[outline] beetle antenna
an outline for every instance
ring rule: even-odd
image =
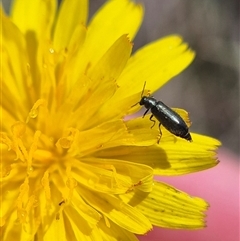
[[[141,99],[142,97],[145,89],[146,83],[146,82],[145,80],[141,94]],[[140,103],[138,102],[132,106],[131,107],[131,108],[137,105],[138,104]]]
[[[143,87],[143,88],[141,95],[141,99],[142,97],[145,89],[146,83],[146,82],[145,80]]]
[[[138,104],[140,103],[138,101],[137,103],[131,106],[131,108],[137,105]]]

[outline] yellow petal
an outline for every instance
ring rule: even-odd
[[[91,86],[92,90],[100,79],[102,84],[98,87],[106,88],[107,82],[105,86],[104,81],[111,81],[115,83],[116,80],[123,70],[130,56],[132,49],[132,44],[126,34],[121,36],[117,38],[115,42],[104,52],[102,56],[100,56],[96,62],[92,59],[88,61],[88,56],[85,56],[85,53],[81,52],[82,51],[78,52],[74,62],[71,67],[73,71],[69,73],[69,78],[71,82],[75,83],[76,80],[79,80],[79,76],[83,74],[87,75],[92,80]],[[101,89],[102,94],[105,91]]]
[[[100,214],[93,208],[87,204],[82,200],[81,196],[76,193],[78,192],[73,192],[73,197],[69,200],[72,205],[74,209],[74,212],[77,212],[88,224],[90,228],[95,228],[98,224],[101,218],[101,214]]]
[[[21,239],[21,237],[23,230],[21,225],[14,225],[14,224],[16,221],[16,216],[15,218],[12,214],[11,217],[7,219],[7,224],[9,225],[4,225],[4,227],[3,231],[1,235],[2,240],[18,240],[23,241],[27,239]],[[25,237],[22,238],[26,238],[27,234],[25,232],[25,235],[23,234]],[[28,234],[28,236],[27,238],[29,238],[32,236]]]
[[[52,198],[52,203],[56,204],[55,214],[56,220],[60,219],[63,213],[64,212],[70,214],[74,209],[74,213],[77,213],[77,215],[80,215],[84,222],[88,223],[89,228],[95,228],[100,220],[101,216],[97,211],[83,201],[81,197],[75,190],[77,183],[78,179],[76,178],[77,174],[72,172],[76,168],[71,168],[71,177],[65,178],[63,180],[62,176],[66,175],[66,173],[60,171],[61,177],[55,174],[51,174],[52,180],[53,185],[58,188],[52,188],[51,192],[53,193]],[[80,181],[80,184],[84,178],[89,174],[89,170]],[[81,168],[75,171],[78,172],[85,169]],[[73,207],[71,208],[65,209],[69,206]],[[73,182],[69,179],[72,178]],[[75,185],[70,185],[73,183]]]
[[[144,119],[141,117],[137,118],[135,118],[128,121],[126,121],[126,125],[130,133],[134,136],[135,144],[137,146],[149,146],[157,143],[158,136],[159,134],[159,130],[155,128],[156,129],[151,128],[152,124],[147,118]]]
[[[86,159],[86,158],[79,162],[78,160],[72,161],[72,169],[73,173],[72,175],[76,180],[94,191],[98,191],[104,193],[117,194],[129,192],[137,189],[141,190],[145,192],[149,192],[152,190],[153,172],[152,168],[145,165],[128,162],[119,160],[109,159],[92,158]]]
[[[27,66],[28,60],[25,40],[22,34],[16,26],[12,23],[8,17],[6,17],[1,8],[1,16],[2,28],[1,45],[2,53],[1,57],[3,61],[2,62],[2,79],[4,76],[3,82],[3,86],[0,88],[5,87],[3,94],[5,94],[5,91],[8,91],[9,96],[3,99],[3,101],[8,101],[12,100],[11,106],[14,102],[17,103],[22,103],[27,98],[26,94],[26,90],[29,83],[28,84],[29,77],[28,79]],[[12,106],[10,109],[14,107]]]
[[[75,58],[76,62],[67,66],[67,70],[75,65],[74,71],[69,71],[66,77],[69,85],[66,92],[68,95],[60,109],[59,113],[64,113],[64,116],[58,117],[57,118],[59,122],[59,118],[64,118],[63,121],[66,122],[66,114],[70,117],[72,122],[76,122],[75,118],[78,119],[81,115],[83,123],[85,118],[87,122],[91,117],[94,123],[101,124],[101,118],[106,121],[105,115],[92,118],[92,116],[96,113],[100,114],[99,110],[102,104],[103,104],[113,95],[116,90],[116,80],[124,68],[129,58],[132,49],[132,45],[125,34],[118,39],[94,66],[89,65],[92,67],[86,77],[86,73],[82,73],[83,69],[82,70],[83,65],[80,63],[85,63],[83,58]],[[61,82],[65,84],[66,80],[65,75]],[[91,116],[89,113],[89,104],[91,107]],[[101,79],[101,85],[98,84]],[[71,94],[68,94],[69,90]],[[79,103],[83,103],[80,106]]]
[[[160,182],[155,182],[151,193],[136,192],[135,194],[121,195],[119,196],[126,202],[127,202],[138,209],[148,217],[154,225],[161,227],[171,228],[186,229],[197,229],[205,227],[205,222],[204,220],[205,216],[204,212],[208,208],[208,204],[202,199],[196,197],[192,197],[187,194],[168,185]]]
[[[72,64],[75,60],[75,57],[78,56],[76,52],[78,51],[81,52],[86,35],[86,27],[80,24],[76,26],[74,31],[70,37],[69,41],[68,50],[68,55],[66,59],[66,65],[69,64],[70,64],[69,68],[71,68],[73,67]],[[67,73],[71,70],[69,70],[65,72]]]
[[[97,210],[119,226],[131,232],[138,234],[144,234],[151,230],[152,226],[148,219],[139,211],[127,204],[123,202],[116,197],[115,196],[98,193],[95,193],[86,189],[81,188],[79,192],[87,202]]]
[[[83,0],[79,1],[73,0],[67,0],[63,1],[62,2],[59,11],[53,36],[53,40],[54,46],[57,50],[67,47],[73,34],[75,30],[78,25],[86,25],[86,23],[88,12],[88,0]]]
[[[141,23],[143,12],[142,7],[128,0],[115,0],[111,1],[108,1],[104,6],[93,18],[89,25],[83,51],[80,53],[78,55],[76,67],[73,68],[75,73],[79,73],[86,72],[90,67],[95,65],[104,54],[113,44],[119,37],[123,35],[128,35],[132,39],[139,27]],[[80,68],[80,70],[76,71],[75,68]],[[97,44],[95,43],[97,38]]]
[[[104,149],[113,147],[121,145],[134,144],[134,140],[131,134],[129,134],[122,120],[112,120],[114,121],[107,122],[95,127],[85,131],[83,131],[76,135],[76,139],[75,139],[69,152],[74,155],[84,156],[93,152],[99,151]]]
[[[91,61],[91,65],[97,62],[102,56],[118,38],[124,34],[126,34],[132,39],[136,33],[141,23],[142,19],[143,11],[142,6],[131,1],[127,0],[114,0],[112,1],[108,1],[94,16],[89,25],[85,48],[83,55],[85,59],[85,63]]]
[[[101,221],[100,223],[99,221],[99,231],[101,232],[101,236],[104,241],[121,241],[119,240],[126,241],[139,241],[136,236],[132,233],[124,229],[123,229],[110,220],[109,221],[110,224],[109,227],[108,227],[105,222]]]
[[[59,81],[59,86],[65,86],[64,90],[67,95],[70,91],[74,90],[75,93],[75,83],[77,86],[77,81],[81,80],[80,81],[82,86],[84,86],[85,82],[86,76],[84,76],[78,72],[77,76],[75,75],[74,66],[78,62],[81,57],[82,47],[83,49],[83,44],[85,40],[87,31],[86,27],[81,24],[78,24],[70,37],[68,45],[65,50],[64,54],[65,62],[62,63],[61,68],[58,68],[57,76],[56,76]],[[78,91],[80,98],[84,91]]]
[[[183,42],[182,38],[178,36],[172,35],[161,39],[149,44],[146,46],[138,50],[130,59],[127,66],[122,74],[118,80],[118,85],[126,87],[124,88],[132,91],[126,91],[122,88],[118,93],[119,98],[125,97],[130,94],[138,93],[142,92],[143,85],[146,80],[146,89],[150,90],[151,93],[157,90],[173,77],[175,76],[185,69],[192,61],[195,55],[193,51],[189,49],[187,44]],[[139,98],[135,102],[139,101],[140,95],[139,93]]]
[[[66,236],[67,234],[71,234],[71,225],[66,225],[68,224],[61,216],[60,218],[56,220],[56,219],[52,221],[51,225],[45,230],[42,230],[42,232],[39,230],[38,234],[40,239],[38,240],[44,240],[49,241],[55,239],[60,241],[64,241],[66,240]]]
[[[87,240],[91,241],[92,240],[97,240],[92,237],[96,237],[97,233],[98,235],[100,234],[97,228],[96,227],[92,228],[86,220],[82,217],[80,213],[76,212],[76,210],[70,205],[69,205],[64,208],[63,217],[65,224],[68,224],[63,229],[68,230],[65,241],[66,240],[77,240],[75,241],[82,240]],[[101,237],[100,240],[102,240]]]
[[[130,56],[132,49],[132,44],[127,36],[128,35],[123,35],[117,39],[114,43],[106,52],[103,56],[93,68],[88,73],[89,77],[96,81],[100,78],[100,79],[107,78],[115,80],[117,79],[124,69]]]
[[[141,4],[137,4],[132,1],[126,0],[115,0],[111,1],[107,1],[105,5],[102,6],[99,10],[94,16],[89,25],[89,41],[91,41],[90,36],[91,38],[102,39],[103,43],[105,39],[101,37],[105,35],[104,33],[108,34],[111,40],[115,40],[119,36],[123,34],[128,34],[131,40],[133,39],[141,24],[143,16],[143,8]]]
[[[156,146],[159,152],[159,153],[151,157],[150,159],[154,159],[156,164],[154,171],[155,174],[160,175],[165,175],[170,176],[179,175],[201,171],[216,166],[219,162],[216,156],[216,150],[221,143],[216,139],[205,136],[195,134],[191,133],[194,142],[188,142],[177,137],[177,142],[173,143],[167,141],[171,139],[166,137],[166,142],[165,143],[164,138],[161,140],[159,146]],[[161,152],[161,148],[164,150],[161,155],[159,155]],[[159,165],[157,164],[157,160],[162,163]],[[167,169],[166,166],[170,166]]]
[[[139,100],[140,94],[138,93],[125,97],[121,99],[115,99],[115,96],[119,90],[119,88],[124,88],[124,86],[120,87],[118,87],[118,88],[113,97],[108,100],[107,102],[102,105],[100,111],[105,114],[105,119],[120,118],[122,118],[130,113],[130,109],[135,112],[138,108],[139,110],[139,106],[136,107],[131,109],[131,106],[135,104],[136,104],[136,100],[137,98],[139,103]],[[132,117],[127,116],[126,119],[130,119]],[[130,91],[132,90],[125,89],[126,92]],[[115,100],[113,101],[114,98]]]
[[[189,142],[185,140],[175,136],[170,133],[165,129],[161,128],[162,136],[159,143],[152,146],[147,147],[129,147],[131,146],[124,147],[114,148],[107,150],[102,150],[97,154],[101,157],[105,157],[110,156],[119,159],[130,161],[134,160],[134,162],[145,164],[150,166],[154,169],[154,173],[158,175],[170,176],[179,175],[200,171],[216,166],[218,162],[216,155],[216,150],[220,143],[218,140],[205,136],[195,134],[191,133],[193,138],[193,142]]]
[[[44,36],[45,39],[50,38],[51,30],[53,22],[55,16],[56,6],[56,0],[49,0],[45,1],[43,0],[25,1],[19,0],[15,0],[12,6],[11,12],[12,20],[24,34],[26,34],[27,39],[33,39],[36,41]]]

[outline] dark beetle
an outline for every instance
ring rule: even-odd
[[[141,99],[139,103],[141,105],[145,105],[143,106],[147,109],[143,115],[143,117],[144,117],[150,109],[152,113],[150,120],[154,122],[152,128],[155,124],[155,120],[151,119],[154,117],[159,121],[159,125],[160,135],[161,138],[162,133],[160,128],[161,124],[170,132],[175,135],[185,139],[191,142],[192,140],[191,136],[189,132],[188,127],[185,122],[180,115],[160,101],[157,101],[154,97],[146,96],[142,96],[141,94]],[[143,94],[146,82],[145,81],[144,87],[142,93]],[[160,140],[161,139],[159,137],[158,144]]]

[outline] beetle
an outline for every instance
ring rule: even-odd
[[[139,102],[132,106],[132,107],[138,104],[145,107],[146,109],[145,113],[143,114],[143,118],[149,112],[147,111],[151,111],[152,115],[150,117],[150,121],[154,122],[153,126],[151,128],[154,126],[156,121],[151,118],[155,117],[159,122],[159,126],[160,136],[158,142],[159,144],[162,133],[160,127],[162,125],[171,133],[177,136],[187,140],[187,141],[192,142],[192,138],[189,132],[188,126],[180,115],[161,101],[156,100],[154,97],[150,96],[143,96],[144,88],[145,90],[146,81],[145,81],[141,96],[141,98],[140,102]]]

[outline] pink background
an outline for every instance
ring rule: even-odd
[[[209,202],[210,208],[207,214],[207,229],[191,231],[181,230],[175,230],[155,228],[154,230],[145,236],[138,237],[142,241],[155,241],[159,240],[164,241],[180,240],[189,241],[240,241],[239,232],[240,228],[239,223],[239,158],[228,151],[222,148],[219,153],[220,164],[214,168],[197,173],[176,177],[157,177],[157,180],[165,182],[194,196],[198,196],[203,198]]]

